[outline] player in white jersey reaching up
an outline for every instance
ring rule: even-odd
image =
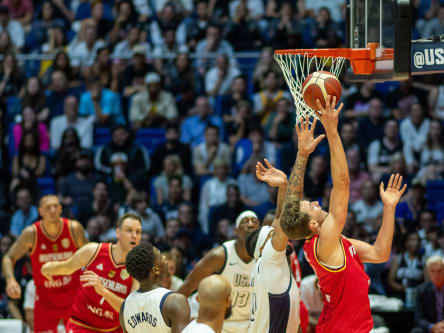
[[[120,311],[120,323],[124,333],[180,333],[190,321],[190,311],[187,298],[182,295],[161,287],[163,279],[168,275],[168,264],[165,256],[162,256],[159,250],[148,243],[143,243],[133,248],[128,254],[126,258],[126,268],[128,272],[133,278],[139,282],[140,288],[131,293],[126,299],[122,305]]]
[[[257,261],[251,277],[252,295],[249,333],[294,333],[302,330],[299,326],[299,317],[300,297],[299,290],[289,267],[286,257],[286,249],[288,242],[288,238],[281,228],[279,220],[283,209],[286,209],[285,200],[289,195],[298,195],[302,198],[304,173],[308,157],[314,150],[319,142],[323,139],[323,134],[314,140],[313,133],[316,123],[316,118],[310,128],[308,119],[303,123],[295,126],[298,137],[298,151],[295,164],[288,183],[285,173],[273,167],[266,159],[264,167],[259,161],[256,166],[256,174],[258,179],[267,182],[270,186],[279,187],[277,205],[275,216],[271,226],[264,226],[247,237],[246,245],[250,255]]]
[[[223,276],[214,274],[207,277],[202,280],[199,285],[197,299],[199,303],[199,313],[197,319],[191,322],[181,333],[221,333],[224,322],[224,320],[230,317],[232,308],[231,291],[231,287],[229,281],[225,278]]]
[[[200,282],[206,277],[216,273],[225,277],[231,283],[232,297],[232,315],[224,323],[222,333],[247,333],[249,324],[249,312],[250,308],[251,290],[249,283],[251,273],[254,267],[254,263],[251,256],[248,255],[245,245],[245,241],[248,234],[259,228],[259,222],[255,213],[251,211],[244,211],[237,217],[235,227],[236,239],[224,243],[220,246],[211,250],[197,263],[195,267],[185,280],[184,283],[178,291],[186,296],[190,296],[197,288]]]

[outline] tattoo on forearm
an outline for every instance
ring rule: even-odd
[[[296,195],[300,198],[302,198],[304,187],[304,179],[305,171],[307,163],[307,158],[301,156],[297,153],[296,161],[291,173],[289,180],[289,183],[287,191],[287,195]]]

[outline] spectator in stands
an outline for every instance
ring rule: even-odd
[[[97,23],[91,18],[87,18],[82,21],[80,30],[78,34],[68,46],[68,51],[69,57],[71,61],[71,65],[75,68],[81,68],[88,67],[92,65],[96,56],[98,50],[106,45],[103,40],[97,39]]]
[[[127,172],[132,175],[134,175],[138,178],[142,177],[150,168],[150,159],[148,153],[145,148],[135,143],[131,137],[127,128],[122,125],[117,125],[112,129],[111,142],[99,148],[96,153],[95,160],[95,168],[99,171],[107,175],[111,175],[112,171],[112,167],[111,156],[115,153],[121,152],[125,154],[130,162],[127,166]]]
[[[23,28],[20,22],[16,20],[11,18],[9,8],[3,5],[0,5],[0,32],[7,31],[16,49],[16,50],[20,50],[24,46],[25,40],[25,33]]]
[[[214,239],[214,243],[217,244],[222,245],[223,243],[232,239],[235,237],[234,227],[229,219],[222,219],[217,221],[215,234]]]
[[[56,52],[54,59],[44,72],[42,78],[42,82],[44,86],[49,86],[51,83],[52,73],[55,71],[60,70],[66,74],[68,82],[68,85],[72,87],[80,84],[78,77],[74,72],[74,71],[70,64],[70,61],[66,52],[62,50]]]
[[[283,97],[277,101],[276,106],[276,112],[271,113],[265,126],[265,131],[268,135],[268,139],[278,145],[288,142],[291,138],[296,119],[296,114],[291,107],[291,101]]]
[[[383,102],[378,98],[372,98],[368,103],[368,116],[360,117],[358,120],[358,128],[357,132],[359,133],[358,140],[361,150],[365,154],[367,154],[367,149],[372,141],[383,138],[384,132],[383,106]]]
[[[350,188],[349,201],[350,205],[359,200],[362,199],[361,190],[362,185],[368,180],[370,179],[370,174],[361,168],[361,164],[359,151],[354,149],[349,149],[346,153],[347,162],[349,169],[350,184]]]
[[[65,32],[62,27],[57,25],[50,28],[48,32],[48,39],[46,43],[41,44],[40,51],[44,54],[50,56],[54,56],[61,52],[65,52],[68,45],[68,40]],[[42,71],[52,64],[52,60],[43,60],[41,63],[41,71]],[[72,87],[76,82],[70,83]],[[68,64],[70,64],[69,59],[68,60]]]
[[[216,232],[218,228],[218,222],[222,220],[228,220],[233,227],[236,219],[243,211],[248,210],[241,200],[240,195],[239,187],[235,184],[228,184],[226,192],[226,202],[220,205],[212,206],[210,208],[208,222],[209,220],[209,235],[212,236],[216,235]]]
[[[429,20],[424,24],[422,36],[420,37],[427,38],[428,38],[434,35],[439,35],[444,33],[444,5],[441,3],[440,7],[439,7],[435,16],[435,17]]]
[[[357,200],[351,207],[351,210],[355,212],[356,216],[357,223],[363,223],[368,226],[376,226],[378,217],[383,211],[383,203],[379,200],[378,189],[377,184],[370,180],[366,180],[362,185],[361,189],[361,193],[362,199]],[[371,227],[372,230],[377,230],[375,227]]]
[[[243,168],[241,174],[238,176],[237,181],[239,186],[240,194],[240,198],[244,205],[252,208],[261,204],[268,200],[269,196],[268,189],[268,185],[256,178],[256,165],[253,163],[249,163],[247,168]]]
[[[87,206],[88,208],[93,200],[93,194],[92,194],[94,186],[99,178],[97,174],[94,171],[92,156],[88,151],[81,151],[78,155],[75,163],[76,171],[67,176],[60,179],[59,186],[59,194],[61,198],[61,202],[65,209],[67,216],[75,217],[78,218],[78,212],[82,212]],[[80,221],[85,225],[87,221]]]
[[[425,196],[425,185],[421,179],[415,178],[411,181],[411,186],[407,194],[407,200],[403,201],[397,206],[396,213],[396,219],[401,225],[404,230],[408,230],[410,231],[414,230],[417,226],[418,219],[420,212],[427,208],[427,204]]]
[[[177,109],[174,98],[170,93],[162,89],[160,84],[161,80],[159,75],[154,72],[146,74],[145,78],[146,90],[139,92],[133,96],[129,116],[130,125],[135,129],[142,127],[164,127],[167,121],[174,121],[178,116]]]
[[[75,162],[78,155],[81,149],[79,136],[74,128],[67,128],[63,133],[59,150],[55,153],[55,178],[58,179],[62,177],[66,176],[75,171]]]
[[[51,149],[55,150],[59,149],[62,141],[62,136],[67,128],[74,128],[79,136],[82,148],[91,149],[93,144],[93,128],[94,116],[82,117],[78,117],[78,102],[76,96],[72,95],[66,97],[64,103],[64,114],[56,117],[51,120],[50,130],[51,138]]]
[[[421,240],[421,244],[424,249],[425,245],[428,232],[431,228],[438,225],[436,215],[434,211],[430,210],[425,210],[420,212],[419,217],[419,223],[418,221],[419,226],[417,232]]]
[[[293,168],[296,154],[297,154],[298,140],[297,134],[295,129],[293,129],[292,138],[293,139],[283,145],[280,150],[279,158],[280,160],[281,170],[289,176]]]
[[[253,79],[254,91],[260,91],[264,75],[271,70],[279,73],[280,69],[278,64],[274,61],[273,54],[273,48],[269,47],[264,47],[256,64],[255,69],[253,73]]]
[[[19,95],[19,93],[25,82],[25,79],[18,66],[14,54],[10,53],[4,55],[0,68],[0,96],[2,103],[6,103],[6,98],[10,96],[15,96]],[[0,17],[1,20],[1,14]]]
[[[219,159],[224,161],[229,167],[231,164],[231,154],[229,146],[220,140],[219,128],[212,125],[208,125],[205,130],[205,137],[204,141],[193,148],[193,162],[194,174],[198,176],[209,176],[214,170],[214,162]]]
[[[403,144],[400,140],[397,121],[393,119],[386,120],[384,127],[384,135],[382,138],[374,140],[370,145],[368,149],[367,160],[368,168],[372,176],[372,178],[375,182],[379,182],[383,174],[388,174],[390,169],[389,163],[393,155],[399,152],[402,152]]]
[[[186,45],[186,36],[185,25],[182,21],[182,16],[183,12],[180,11],[180,7],[178,5],[178,1],[163,2],[162,7],[156,7],[158,12],[157,19],[152,21],[150,25],[150,31],[151,39],[153,44],[156,48],[160,46],[162,51],[162,45],[168,44],[172,40],[176,40],[178,45]],[[173,35],[169,37],[170,41],[166,41],[165,35],[161,35],[167,31],[173,32]],[[167,47],[172,50],[169,46]]]
[[[210,96],[214,96],[225,95],[228,91],[231,85],[234,78],[240,75],[239,69],[229,62],[228,56],[224,54],[217,55],[216,66],[208,70],[205,76],[205,89],[206,93]]]
[[[17,238],[21,234],[22,230],[33,223],[38,220],[39,214],[37,208],[33,203],[31,192],[29,188],[25,187],[18,187],[15,192],[15,202],[17,209],[14,213],[11,218],[10,229],[10,234]]]
[[[323,308],[323,298],[322,294],[318,285],[318,277],[314,274],[305,276],[302,280],[300,289],[301,291],[301,300],[306,307],[309,313],[309,327],[314,331]]]
[[[388,182],[392,173],[398,173],[403,176],[403,182],[407,184],[408,188],[409,187],[412,179],[412,175],[407,173],[407,166],[402,152],[396,152],[391,158],[389,164],[389,170],[387,174],[382,175],[381,180],[384,184]]]
[[[251,103],[247,100],[240,100],[236,103],[236,107],[234,112],[234,116],[229,115],[225,115],[223,119],[229,119],[224,124],[224,129],[225,135],[228,139],[230,146],[231,151],[234,150],[236,145],[239,140],[248,138],[250,129],[255,127],[260,126],[259,122],[256,117],[253,116],[252,111],[252,107]]]
[[[32,131],[24,131],[22,136],[17,155],[13,157],[12,168],[12,180],[10,184],[10,191],[14,191],[17,185],[21,184],[30,188],[35,194],[37,190],[37,178],[43,176],[46,169],[46,158],[40,153],[38,133]]]
[[[421,152],[426,145],[428,133],[430,128],[430,119],[427,119],[423,108],[420,104],[412,104],[409,109],[409,116],[400,123],[400,133],[404,146],[404,156],[405,156],[409,173],[412,173],[416,171],[419,165],[419,160]]]
[[[423,259],[419,251],[420,249],[420,241],[419,236],[415,233],[408,233],[405,237],[405,248],[403,252],[398,253],[396,257],[391,261],[388,279],[388,283],[392,291],[392,296],[397,297],[403,300],[405,299],[405,295],[407,288],[414,288],[421,284],[424,280],[423,272],[424,268],[424,264]]]
[[[198,42],[196,47],[197,67],[198,70],[201,75],[204,75],[207,70],[214,66],[215,61],[209,57],[209,53],[226,54],[231,63],[235,62],[232,46],[225,40],[221,39],[221,28],[217,25],[211,24],[207,26],[206,34],[206,38]]]
[[[66,97],[70,95],[74,95],[80,97],[79,89],[69,87],[68,82],[68,78],[63,69],[57,69],[52,72],[51,77],[51,83],[46,92],[45,92],[47,104],[50,110],[50,115],[49,119],[51,119],[62,114],[63,114],[64,105],[64,101]]]
[[[442,241],[444,234],[439,225],[434,225],[427,231],[425,240],[421,242],[421,253],[423,253],[424,257],[427,258],[431,256],[438,255],[442,256],[444,253],[444,248],[441,247],[440,240]]]
[[[157,72],[164,78],[167,73],[167,68],[174,65],[175,60],[175,56],[179,53],[188,53],[188,49],[186,45],[178,41],[176,35],[176,30],[172,27],[166,27],[163,33],[163,44],[157,45],[153,52],[154,61],[153,64]]]
[[[415,314],[415,321],[416,327],[409,332],[412,333],[440,332],[444,331],[444,319],[443,315],[444,311],[443,293],[444,279],[444,264],[442,256],[431,256],[426,262],[426,268],[427,274],[430,280],[418,286],[417,290]]]
[[[153,71],[153,67],[146,62],[146,58],[145,49],[137,45],[133,50],[133,55],[129,64],[125,67],[123,71],[120,75],[121,84],[123,88],[123,96],[128,97],[132,96],[137,93],[145,90],[146,88],[144,83],[144,79],[147,73]]]
[[[318,10],[313,23],[310,28],[312,35],[311,37],[314,42],[315,46],[319,48],[326,47],[338,47],[341,40],[344,36],[339,36],[341,33],[337,24],[333,21],[331,17],[329,8],[325,7],[318,8]]]
[[[48,40],[48,36],[51,30],[55,26],[65,28],[65,23],[62,19],[55,17],[54,4],[50,1],[44,1],[41,5],[40,10],[36,17],[32,22],[31,33],[28,37],[28,43],[31,36],[31,45],[30,45],[32,49],[37,49]]]
[[[40,81],[37,77],[31,77],[27,79],[25,89],[23,90],[23,94],[21,94],[22,106],[25,107],[27,106],[32,108],[36,111],[38,120],[41,121],[47,121],[49,114],[49,109],[46,105],[46,99],[43,86]]]
[[[323,155],[318,154],[312,157],[309,166],[304,178],[305,188],[305,196],[311,200],[316,200],[323,196],[325,185],[328,181],[328,165],[326,160]]]
[[[173,245],[173,241],[175,237],[181,226],[180,221],[176,218],[170,218],[172,219],[168,219],[165,223],[165,235],[164,239],[160,242],[160,248],[165,249],[171,248]]]
[[[20,22],[24,27],[31,23],[34,11],[33,4],[31,0],[3,0],[1,5],[7,6],[9,10],[10,16],[11,18],[16,20]]]
[[[441,83],[439,86],[435,86],[433,87],[431,93],[430,91],[429,98],[430,116],[435,119],[440,120],[444,120],[444,84]],[[0,34],[0,42],[1,44],[2,37],[3,35]]]
[[[205,38],[207,28],[210,22],[209,12],[208,7],[208,2],[205,0],[197,0],[195,3],[196,17],[191,16],[185,23],[186,24],[187,44],[190,50],[194,50],[196,46],[199,41]]]
[[[427,140],[425,145],[421,151],[420,158],[420,170],[416,176],[424,180],[433,180],[442,179],[444,175],[444,135],[443,126],[441,122],[437,120],[431,120],[430,125],[430,129],[427,135]]]
[[[3,56],[7,54],[8,53],[15,53],[15,46],[14,46],[8,31],[3,30],[5,31],[0,32],[0,54]]]
[[[344,121],[341,126],[340,133],[341,141],[344,147],[344,149],[346,153],[350,150],[356,150],[360,153],[360,148],[357,141],[357,135],[356,128],[352,122],[350,121]]]
[[[413,104],[419,104],[424,106],[426,110],[428,110],[427,106],[429,97],[433,95],[433,90],[431,86],[418,82],[413,81],[412,79],[408,79],[400,82],[399,87],[393,90],[387,94],[386,99],[386,103],[388,107],[392,109],[393,117],[399,121],[402,121],[405,117],[409,115],[411,108]]]
[[[242,100],[247,101],[251,103],[247,90],[247,82],[245,76],[239,75],[232,80],[230,88],[225,95],[221,96],[219,101],[216,99],[215,103],[219,103],[218,108],[222,110],[217,113],[221,113],[223,118],[224,122],[227,122],[235,119],[237,114],[237,103]]]
[[[16,307],[14,302],[13,304],[8,297],[6,291],[6,281],[1,273],[0,280],[0,318],[6,318],[11,315],[11,307],[14,303],[14,310]],[[16,238],[6,233],[3,237],[0,237],[0,259],[2,259],[14,242]]]
[[[261,21],[252,17],[257,15],[257,11],[262,5],[262,13],[258,16],[263,16],[263,5],[262,1],[252,0],[246,1],[234,1],[230,3],[230,7],[235,6],[234,12],[225,28],[225,34],[226,38],[237,52],[255,50],[260,49],[263,43],[261,33],[261,23],[267,24],[265,21]],[[254,9],[247,8],[254,2],[261,5],[256,5]]]
[[[134,56],[134,51],[137,51],[141,53],[145,56],[149,56],[152,52],[151,47],[147,42],[140,43],[140,29],[139,25],[136,24],[128,26],[125,39],[116,44],[115,48],[114,46],[113,57],[116,59],[120,59],[124,60],[129,59]]]
[[[192,196],[191,198],[193,184],[191,179],[188,175],[184,174],[180,158],[176,155],[167,155],[163,161],[163,168],[162,172],[154,181],[153,185],[156,192],[157,204],[160,205],[165,201],[168,196],[168,181],[172,176],[177,176],[182,178],[183,198],[187,201],[191,202]]]
[[[162,255],[164,255],[168,262],[168,276],[164,279],[163,283],[163,287],[173,291],[177,291],[182,285],[184,281],[175,275],[176,273],[176,260],[172,253],[168,252],[163,252]]]
[[[302,21],[297,18],[290,2],[282,2],[279,11],[279,16],[271,20],[268,29],[267,39],[271,41],[274,48],[285,48],[288,46],[286,44],[289,37],[297,34],[299,37],[299,41],[302,42],[301,38],[303,30],[303,26]]]
[[[168,195],[166,199],[163,204],[158,207],[158,211],[160,212],[162,220],[165,221],[172,219],[178,218],[179,213],[178,212],[179,205],[184,202],[183,195],[183,189],[182,178],[177,176],[172,176],[168,181]]]
[[[184,143],[190,144],[193,148],[204,141],[204,134],[207,127],[210,124],[219,128],[223,125],[220,117],[212,114],[212,110],[209,103],[208,99],[204,96],[199,96],[196,100],[194,110],[190,112],[190,115],[183,120],[181,127],[181,136],[180,141]]]
[[[129,172],[131,163],[127,155],[123,152],[116,152],[111,155],[110,160],[111,168],[112,172],[111,179],[109,185],[111,195],[110,196],[111,200],[115,203],[122,203],[124,202],[128,192],[135,189],[137,184],[138,187],[142,187],[138,181],[137,175]]]
[[[157,146],[152,156],[152,160],[157,161],[152,167],[152,173],[157,176],[161,171],[164,164],[165,158],[169,155],[177,155],[180,159],[185,174],[192,175],[191,156],[191,150],[189,146],[180,142],[179,141],[180,133],[178,125],[171,123],[167,124],[165,137],[167,141]]]
[[[108,185],[104,179],[97,180],[92,189],[92,200],[84,205],[81,211],[77,211],[76,215],[78,220],[83,223],[90,220],[93,216],[99,216],[103,215],[108,217],[111,221],[115,221],[115,214],[113,205],[110,199],[109,193],[109,189]]]
[[[283,96],[289,100],[292,98],[288,92],[281,89],[280,88],[279,78],[277,72],[271,71],[266,72],[261,83],[262,90],[257,93],[253,95],[254,109],[255,113],[259,115],[261,119],[261,124],[264,125],[266,124],[270,115],[275,111],[277,103]]]
[[[125,119],[122,112],[119,95],[110,90],[103,87],[99,78],[93,77],[87,83],[88,90],[81,95],[80,99],[79,116],[94,116],[96,122],[98,126],[111,126],[117,124],[125,124]]]
[[[132,2],[128,0],[119,0],[115,5],[115,16],[114,25],[112,29],[109,34],[109,42],[113,44],[117,43],[125,38],[128,27],[138,21],[138,15],[136,11],[135,13],[134,7]]]
[[[228,185],[237,183],[236,181],[229,177],[230,171],[230,164],[226,160],[219,158],[214,160],[213,166],[214,168],[213,176],[204,183],[201,189],[199,207],[199,214],[198,218],[202,231],[207,235],[209,231],[209,224],[208,220],[210,207],[223,204],[226,202],[227,198],[226,194]]]
[[[344,114],[346,118],[353,119],[366,116],[369,116],[370,101],[375,98],[381,99],[382,97],[380,93],[375,90],[375,83],[370,81],[366,81],[358,84],[358,91],[352,94],[346,99],[345,108],[345,112]]]
[[[102,84],[102,86],[115,92],[118,92],[120,83],[119,80],[119,63],[112,63],[110,57],[110,49],[106,47],[98,49],[94,64],[90,67],[83,70],[83,76],[85,81],[89,81],[91,78],[95,77],[99,78],[99,79]]]
[[[23,133],[23,132],[28,131],[32,131],[38,133],[39,143],[39,147],[40,151],[49,151],[49,136],[47,127],[45,123],[38,120],[38,117],[34,109],[30,106],[25,106],[22,112],[22,119],[21,123],[15,124],[13,128],[13,138],[16,151],[17,151],[20,145]]]
[[[107,40],[106,39],[108,35],[108,34],[112,28],[113,24],[104,13],[104,4],[101,2],[96,1],[98,2],[92,2],[90,12],[91,10],[91,16],[95,21],[97,24],[97,35],[99,39]]]
[[[277,202],[277,197],[278,191],[277,187],[273,187],[269,186],[268,189],[268,199],[264,202],[254,207],[253,210],[257,215],[260,220],[264,220],[265,217],[267,213],[271,210],[276,208]]]

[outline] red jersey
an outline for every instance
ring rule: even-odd
[[[71,275],[57,276],[53,276],[53,281],[46,279],[41,273],[41,266],[47,262],[58,261],[63,261],[72,257],[78,248],[74,240],[71,230],[70,223],[68,219],[63,218],[61,231],[58,236],[51,238],[45,231],[41,220],[33,224],[35,232],[34,246],[30,254],[33,273],[33,277],[36,287],[36,300],[50,305],[50,307],[57,308],[66,307],[72,304],[76,291],[79,285],[79,280],[80,270]]]
[[[317,242],[320,235],[316,235],[304,243],[304,253],[307,260],[315,272],[319,280],[319,284],[323,297],[324,305],[316,329],[316,333],[328,332],[343,333],[341,332],[368,333],[373,327],[368,292],[370,280],[364,269],[359,257],[354,247],[346,238],[341,236],[341,244],[345,260],[343,266],[337,269],[331,269],[320,263],[317,257],[316,252]]]
[[[103,297],[96,293],[93,287],[79,287],[72,309],[72,313],[70,321],[77,325],[91,330],[102,331],[112,331],[120,328],[119,315]],[[125,268],[125,264],[117,265],[114,261],[111,251],[112,243],[100,243],[95,255],[87,266],[86,269],[94,272],[101,277],[102,281],[106,288],[118,296],[124,299],[130,294],[133,280]]]

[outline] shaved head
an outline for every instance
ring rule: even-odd
[[[207,277],[202,280],[199,285],[198,290],[198,300],[200,304],[199,314],[203,312],[208,314],[211,313],[215,314],[223,311],[225,313],[224,317],[227,318],[231,313],[231,287],[229,281],[225,278],[223,276],[214,274]]]

